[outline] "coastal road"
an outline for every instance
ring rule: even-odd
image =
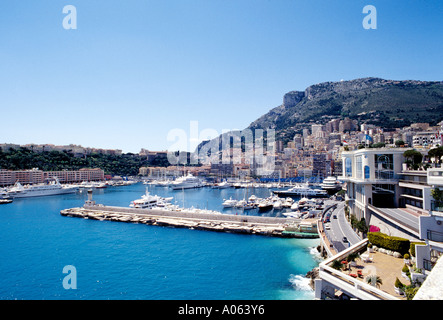
[[[336,250],[339,252],[362,240],[352,229],[345,217],[344,209],[345,203],[343,202],[339,202],[336,209],[332,213],[330,219],[330,229],[325,231],[326,235],[330,240]],[[347,241],[343,241],[343,237],[347,237]],[[336,216],[336,218],[333,217]]]

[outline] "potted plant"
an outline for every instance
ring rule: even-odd
[[[374,251],[372,247],[372,243],[368,243],[367,248],[368,248],[368,252],[371,253],[375,252]]]
[[[407,265],[411,265],[410,256],[407,252],[406,255],[405,253],[403,257],[404,259],[404,263]]]
[[[405,286],[398,278],[397,276],[394,286],[394,289],[396,293],[400,295],[404,295],[405,291]]]
[[[379,287],[383,284],[382,280],[379,276],[375,275],[370,275],[366,277],[366,282],[369,284],[373,285],[375,287]]]
[[[331,267],[337,270],[340,270],[342,268],[342,264],[339,260],[335,260],[331,263]]]
[[[357,265],[355,261],[356,258],[358,258],[358,253],[355,252],[350,254],[346,257],[346,261],[350,263],[348,264],[352,267],[356,267]]]
[[[402,267],[402,271],[401,274],[404,278],[409,279],[410,274],[409,267],[405,264],[403,268]]]
[[[416,267],[416,266],[412,266],[414,267],[411,269],[410,277],[411,275],[411,281],[413,282],[417,282],[421,283],[425,280],[426,276],[423,272],[422,269]]]

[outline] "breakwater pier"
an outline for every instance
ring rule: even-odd
[[[318,238],[318,234],[316,228],[316,221],[301,221],[297,219],[288,218],[256,216],[193,212],[182,212],[152,209],[139,209],[91,204],[86,204],[82,207],[66,209],[59,211],[62,216],[83,218],[103,221],[103,220],[161,226],[223,232],[250,234],[278,237],[297,238]]]

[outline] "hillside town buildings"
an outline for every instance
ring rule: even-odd
[[[400,143],[402,147],[409,147],[419,149],[425,153],[432,148],[442,145],[443,121],[436,126],[431,126],[427,123],[414,123],[407,127],[388,130],[369,124],[358,125],[357,121],[346,118],[342,120],[333,118],[324,124],[313,123],[310,127],[304,129],[299,133],[294,134],[293,138],[286,143],[276,141],[273,149],[264,154],[265,161],[256,161],[253,148],[244,150],[233,148],[222,150],[201,167],[192,167],[186,166],[186,170],[190,171],[197,175],[227,177],[240,177],[284,179],[299,177],[309,178],[313,177],[321,180],[331,175],[342,176],[342,153],[348,150],[354,150],[368,146],[375,146],[394,147]],[[172,176],[179,170],[175,165],[165,168],[140,168],[140,174],[144,176],[157,175],[160,170],[163,175]],[[161,156],[166,157],[166,151],[149,151],[142,148],[140,155],[150,157]],[[267,167],[261,163],[267,163]]]

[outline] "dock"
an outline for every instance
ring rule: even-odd
[[[152,209],[139,209],[120,207],[97,205],[96,204],[90,205],[86,204],[82,207],[66,209],[59,211],[62,216],[90,219],[144,224],[148,225],[211,231],[222,232],[260,235],[267,236],[287,238],[318,238],[318,234],[316,230],[306,230],[300,227],[300,221],[292,218],[254,216],[195,212],[182,212]],[[314,221],[313,225],[317,225]]]

